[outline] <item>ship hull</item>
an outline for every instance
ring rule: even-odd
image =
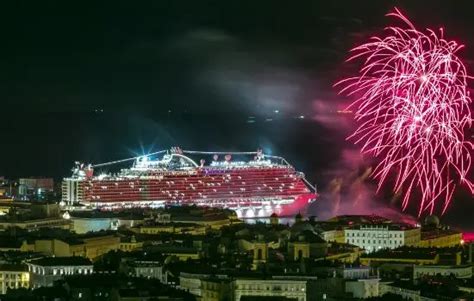
[[[269,217],[274,213],[280,216],[292,216],[298,213],[304,212],[309,205],[316,200],[316,195],[312,193],[297,196],[293,199],[270,198],[264,199],[245,199],[239,200],[235,199],[213,200],[196,200],[189,202],[162,200],[157,200],[153,201],[147,200],[122,201],[118,202],[109,202],[105,201],[97,202],[85,202],[83,204],[91,208],[106,211],[111,211],[127,209],[146,208],[162,208],[168,206],[192,206],[207,207],[227,209],[235,211],[239,218],[262,218]]]

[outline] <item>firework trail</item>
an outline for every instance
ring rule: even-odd
[[[372,37],[370,41],[351,50],[352,55],[347,61],[362,58],[363,63],[358,76],[345,79],[335,84],[341,88],[341,92],[356,99],[349,107],[355,109],[355,118],[359,126],[349,138],[361,146],[361,151],[381,159],[371,175],[378,180],[378,190],[390,175],[395,175],[393,187],[393,192],[402,194],[402,206],[405,210],[410,201],[419,201],[419,215],[425,211],[432,213],[438,203],[442,204],[442,213],[445,212],[452,198],[456,185],[465,183],[473,193],[473,184],[468,177],[471,165],[471,153],[474,148],[472,142],[464,140],[465,133],[471,126],[472,120],[470,108],[471,102],[467,84],[468,76],[464,64],[455,54],[464,46],[445,39],[442,28],[437,32],[427,29],[425,33],[418,31],[414,26],[396,7],[394,12],[386,15],[398,18],[404,23],[404,27],[387,27],[387,37]]]

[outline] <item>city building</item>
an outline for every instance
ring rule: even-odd
[[[131,235],[133,236],[128,236],[120,237],[120,245],[119,249],[122,251],[126,252],[130,252],[142,249],[143,245],[143,241],[137,241],[135,235]]]
[[[179,223],[172,222],[168,223],[160,223],[144,224],[130,230],[142,234],[150,234],[171,233],[182,234],[201,235],[206,233],[206,228],[205,226],[193,223]]]
[[[415,265],[413,268],[413,279],[421,278],[428,276],[444,276],[448,277],[452,276],[458,278],[471,278],[473,275],[473,268],[472,264],[466,264],[462,265]]]
[[[19,240],[15,238],[11,237],[1,237],[0,240],[0,252],[15,251],[19,251],[23,252],[34,251],[34,250],[33,246],[29,244],[26,240]]]
[[[8,289],[29,288],[30,284],[30,275],[27,266],[23,264],[0,264],[0,294],[5,294]]]
[[[18,181],[18,197],[21,199],[34,199],[41,200],[46,198],[48,194],[52,193],[54,190],[54,180],[51,178],[20,178]]]
[[[12,220],[0,220],[0,231],[4,231],[13,228],[17,228],[32,231],[36,230],[40,228],[56,228],[69,230],[70,226],[70,222],[69,221],[59,217],[53,217],[51,218],[32,219],[26,220],[20,220],[16,221]]]
[[[127,260],[125,264],[126,266],[127,272],[130,276],[137,277],[141,277],[151,279],[156,279],[163,283],[168,283],[166,271],[164,267],[164,258],[157,259],[144,257],[140,258],[131,259]]]
[[[351,294],[353,298],[364,299],[373,297],[377,297],[380,295],[379,284],[379,278],[367,278],[365,279],[358,279],[350,280],[345,282],[345,292]]]
[[[410,280],[405,281],[385,282],[380,284],[380,289],[381,295],[389,293],[400,296],[403,300],[424,301],[452,300],[459,301],[472,300],[473,294],[461,290],[455,285],[441,281],[431,282],[433,281],[418,281],[414,282]]]
[[[318,231],[323,239],[328,242],[332,242],[343,243],[345,242],[345,234],[344,229],[336,225],[333,226],[329,225],[324,225],[326,226],[322,227],[320,232]]]
[[[54,239],[39,239],[34,241],[34,251],[42,253],[49,256],[63,257],[78,256],[86,257],[92,260],[112,250],[116,250],[120,249],[120,237],[107,233],[102,233],[93,233],[85,235],[66,237],[68,238]]]
[[[168,243],[157,244],[149,247],[149,250],[163,254],[168,256],[172,256],[176,258],[181,261],[186,261],[190,259],[196,260],[201,258],[202,254],[199,248],[200,247],[182,245],[177,243],[170,242]]]
[[[288,247],[288,253],[291,259],[296,261],[307,258],[315,258],[324,257],[327,253],[328,244],[318,235],[312,231],[308,230],[305,230],[295,235],[289,240]]]
[[[46,257],[32,260],[27,263],[30,276],[30,287],[35,288],[46,286],[52,286],[55,281],[70,275],[89,275],[93,273],[93,263],[88,259],[83,257],[79,257]]]
[[[351,228],[344,230],[346,243],[358,246],[366,250],[366,252],[373,252],[382,249],[394,249],[403,246],[416,246],[420,241],[420,228],[415,227],[405,224],[386,224],[382,223],[380,224],[370,224],[356,225]]]
[[[240,301],[245,296],[260,296],[269,298],[270,297],[284,297],[290,300],[301,301],[311,300],[307,298],[307,284],[308,280],[304,279],[294,279],[288,278],[286,279],[282,278],[280,279],[236,279],[232,282],[233,300],[236,301]]]
[[[238,277],[230,277],[226,275],[216,275],[189,273],[181,273],[179,283],[180,288],[195,295],[200,300],[231,300],[235,301],[246,300],[251,300],[258,297],[267,299],[262,300],[279,300],[285,298],[300,301],[313,300],[315,299],[307,296],[312,293],[308,293],[308,286],[311,281],[315,281],[318,277],[290,276],[275,276],[269,279],[258,277],[254,278]]]
[[[327,244],[327,254],[322,258],[325,260],[334,261],[338,261],[343,263],[350,264],[354,263],[363,254],[363,250],[357,246],[351,245],[349,244],[331,242]]]
[[[451,248],[447,248],[443,249],[435,248],[405,247],[401,247],[396,249],[383,249],[372,253],[364,254],[360,257],[360,264],[367,265],[385,263],[400,263],[416,265],[435,265],[439,264],[460,265],[462,261],[461,255],[461,251]]]

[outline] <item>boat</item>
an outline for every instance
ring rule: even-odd
[[[208,152],[183,150],[177,146],[167,150],[163,150],[146,155],[93,165],[76,162],[71,176],[63,179],[62,186],[62,203],[71,206],[80,204],[88,208],[100,210],[120,210],[130,208],[156,208],[168,206],[178,206],[191,205],[222,208],[234,210],[239,218],[247,218],[268,217],[274,214],[281,216],[289,216],[302,211],[317,198],[316,188],[307,181],[303,173],[298,171],[282,157],[267,155],[260,149],[253,152]],[[105,168],[110,170],[110,166],[122,164],[132,162],[131,167],[120,169],[117,173],[94,172]],[[199,161],[193,160],[196,155],[200,157]],[[211,157],[207,165],[205,157]]]

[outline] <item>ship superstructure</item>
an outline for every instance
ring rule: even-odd
[[[275,213],[281,215],[292,214],[301,210],[309,203],[316,199],[316,189],[307,182],[303,174],[297,171],[282,157],[264,155],[262,151],[223,153],[191,151],[184,151],[178,148],[172,149],[132,158],[94,165],[85,165],[77,162],[72,176],[63,180],[62,189],[62,201],[69,205],[80,203],[89,207],[106,210],[142,207],[161,207],[167,205],[194,205],[226,208],[235,210],[239,217],[265,217]],[[132,167],[121,170],[117,173],[101,173],[94,176],[94,170],[125,162],[133,161]],[[191,158],[196,156],[213,158],[207,166],[205,159],[200,159],[198,163]],[[235,158],[250,157],[250,160],[232,160]]]

